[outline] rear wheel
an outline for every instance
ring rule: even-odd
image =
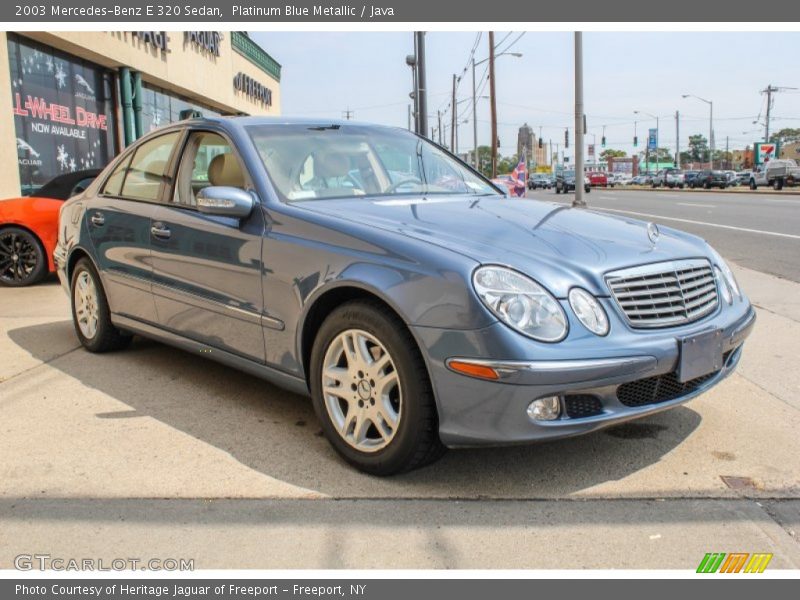
[[[88,258],[82,258],[77,263],[74,268],[71,280],[71,294],[73,322],[77,336],[82,345],[89,351],[99,353],[125,348],[131,341],[131,336],[116,328],[111,322],[109,305],[100,279],[94,266]]]
[[[0,230],[0,284],[11,287],[20,287],[34,284],[40,281],[47,275],[48,269],[47,260],[44,248],[38,238],[30,232],[24,229],[16,227],[10,227]]]
[[[390,310],[377,302],[352,301],[334,310],[321,327],[311,352],[310,385],[314,407],[326,436],[337,452],[350,464],[367,473],[385,476],[415,469],[438,459],[445,450],[438,437],[438,420],[432,388],[422,356],[404,323]]]

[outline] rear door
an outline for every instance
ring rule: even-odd
[[[152,238],[153,290],[160,326],[202,343],[262,362],[266,359],[261,323],[263,310],[261,249],[264,229],[263,213],[257,205],[248,218],[240,219],[203,214],[196,210],[196,195],[203,188],[212,185],[229,186],[252,190],[252,183],[232,143],[220,132],[208,130],[193,130],[186,139],[178,162],[175,184],[167,201],[157,207],[152,215]]]
[[[150,241],[151,218],[157,205],[171,185],[168,174],[168,167],[180,136],[180,131],[173,131],[141,143],[119,163],[104,183],[99,194],[91,200],[86,212],[87,226],[112,312],[151,323],[158,322],[151,290],[152,272]]]

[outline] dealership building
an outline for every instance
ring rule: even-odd
[[[51,178],[69,172],[102,167],[124,147],[151,130],[199,112],[205,115],[280,115],[280,64],[244,32],[189,31],[185,32],[139,31],[135,32],[40,32],[0,33],[0,85],[6,91],[0,95],[0,165],[18,164],[18,168],[6,168],[0,183],[0,199],[31,193]]]

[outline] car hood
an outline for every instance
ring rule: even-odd
[[[504,264],[527,274],[544,284],[559,297],[565,297],[572,286],[582,286],[599,295],[608,295],[603,274],[612,270],[654,262],[708,256],[707,244],[701,239],[670,228],[662,228],[656,242],[652,243],[648,237],[647,222],[543,201],[449,196],[444,198],[347,199],[303,202],[298,204],[309,210],[379,228],[450,249],[484,264]]]

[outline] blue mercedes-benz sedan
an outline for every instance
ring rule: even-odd
[[[134,333],[168,343],[256,375],[311,398],[326,437],[345,460],[363,471],[386,476],[431,463],[448,447],[522,443],[573,436],[673,407],[709,389],[733,372],[756,316],[725,261],[701,238],[649,223],[546,202],[508,198],[478,173],[439,146],[402,129],[342,122],[236,117],[187,120],[156,131],[132,144],[81,194],[67,201],[61,211],[56,259],[59,277],[71,300],[76,335],[88,351],[103,352],[126,347]]]

